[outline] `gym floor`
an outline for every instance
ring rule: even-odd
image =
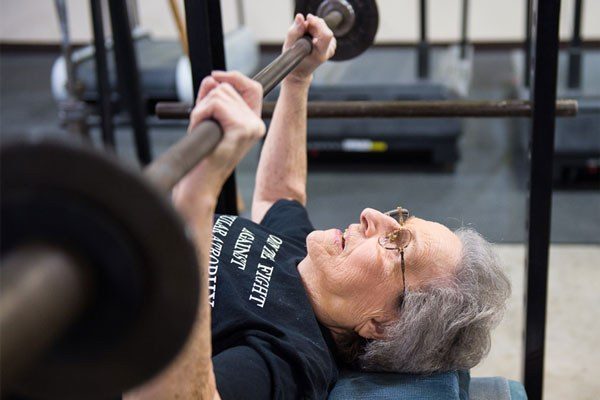
[[[464,225],[472,226],[494,243],[513,281],[513,296],[505,319],[496,332],[490,357],[473,371],[473,375],[500,375],[515,379],[520,378],[523,293],[527,166],[526,154],[519,146],[519,122],[514,119],[464,119],[464,135],[460,139],[461,158],[453,173],[406,165],[375,166],[358,163],[311,166],[308,180],[309,210],[316,228],[343,227],[355,221],[363,207],[390,209],[401,203],[417,216],[442,222],[453,228]],[[600,341],[594,333],[600,330],[594,307],[600,303],[600,269],[592,260],[600,259],[600,181],[573,190],[556,189],[553,200],[552,243],[549,288],[546,390],[546,399],[593,399],[600,393],[600,383],[595,377],[599,375]],[[58,126],[57,109],[50,92],[50,69],[57,53],[4,53],[0,57],[0,132],[3,139],[12,136],[65,135]],[[488,51],[475,54],[472,84],[469,97],[481,99],[502,99],[513,93],[519,74],[512,53],[507,51]],[[316,80],[333,82],[345,73],[378,83],[414,76],[414,71],[399,66],[414,65],[393,49],[371,49],[371,58],[357,59],[348,64],[323,70]],[[251,200],[253,179],[258,157],[257,148],[242,162],[237,171],[238,186],[248,210]],[[184,127],[162,126],[150,129],[154,154],[158,154],[184,133]],[[135,163],[130,129],[122,127],[117,130],[118,154],[128,162]],[[585,79],[599,82],[600,68],[586,68]],[[95,129],[91,131],[97,143],[99,131]],[[273,54],[265,54],[264,59],[270,60]]]

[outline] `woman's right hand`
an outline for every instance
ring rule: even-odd
[[[180,181],[173,191],[173,199],[176,205],[184,208],[184,214],[188,214],[189,209],[203,199],[217,197],[226,179],[255,143],[265,135],[265,125],[260,116],[262,104],[262,86],[257,82],[237,72],[221,72],[203,79],[195,106],[190,116],[189,132],[203,121],[212,118],[219,123],[223,131],[223,138],[214,150]]]

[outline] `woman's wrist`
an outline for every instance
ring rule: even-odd
[[[193,226],[198,221],[202,221],[206,215],[213,215],[215,211],[218,197],[216,196],[205,194],[200,195],[191,196],[181,195],[182,196],[174,195],[173,198],[173,203],[178,212],[182,215],[189,225]]]
[[[196,215],[210,212],[214,212],[222,185],[209,184],[197,185],[190,184],[193,182],[183,182],[173,191],[172,198],[173,204],[178,211],[186,218],[195,219]]]
[[[300,87],[305,88],[303,87],[308,87],[311,85],[313,78],[313,74],[308,75],[310,76],[304,77],[297,77],[291,74],[290,74],[283,80],[282,84],[288,86]]]
[[[280,94],[280,99],[282,95],[290,99],[301,99],[305,102],[307,101],[311,83],[310,81],[283,81],[282,84]]]

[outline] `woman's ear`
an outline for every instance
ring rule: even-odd
[[[366,339],[383,339],[385,336],[385,325],[389,324],[390,320],[386,318],[376,317],[378,318],[371,318],[365,323],[357,329],[357,333],[362,337]]]

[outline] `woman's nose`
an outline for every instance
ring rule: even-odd
[[[363,229],[366,236],[371,236],[377,233],[380,225],[378,215],[384,216],[379,212],[371,208],[365,208],[361,213],[360,217],[360,221]]]

